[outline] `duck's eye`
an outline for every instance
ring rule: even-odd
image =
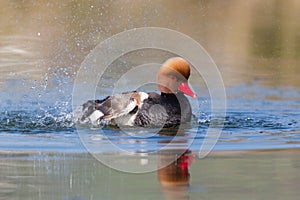
[[[178,81],[177,77],[175,76],[171,76],[171,79],[177,81]]]

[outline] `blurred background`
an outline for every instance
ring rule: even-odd
[[[216,63],[224,77],[225,85],[229,86],[235,83],[257,81],[265,86],[273,87],[280,86],[287,86],[300,87],[300,82],[298,75],[300,69],[299,65],[300,45],[300,24],[298,20],[300,16],[300,2],[296,0],[281,1],[277,0],[246,0],[242,1],[234,0],[225,1],[217,0],[184,0],[180,1],[166,0],[158,0],[150,1],[138,0],[133,2],[128,0],[104,1],[79,0],[59,1],[36,1],[32,0],[22,1],[14,0],[10,1],[0,0],[0,7],[0,88],[4,89],[23,85],[21,81],[28,79],[36,81],[33,86],[47,86],[56,85],[66,77],[73,78],[86,55],[99,43],[105,39],[115,34],[132,28],[153,26],[172,29],[188,35],[200,43],[207,51]],[[21,82],[14,83],[14,79]]]

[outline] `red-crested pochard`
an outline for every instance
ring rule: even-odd
[[[162,66],[158,72],[157,78],[158,84],[158,88],[161,94],[158,94],[153,92],[149,93],[133,91],[109,96],[102,100],[90,100],[83,104],[81,110],[81,115],[76,119],[80,123],[90,123],[96,125],[138,126],[147,127],[173,127],[183,123],[190,122],[192,114],[190,103],[184,94],[188,95],[194,98],[197,96],[191,91],[188,85],[188,79],[190,75],[190,66],[187,61],[180,57],[175,57],[167,60]]]

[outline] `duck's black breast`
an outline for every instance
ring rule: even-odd
[[[161,93],[161,95],[154,93],[149,93],[149,97],[145,100],[135,119],[135,125],[139,126],[150,127],[173,127],[178,125],[182,123],[190,122],[192,113],[190,105],[188,99],[180,92],[176,94],[171,94]]]

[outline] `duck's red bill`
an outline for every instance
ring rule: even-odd
[[[180,84],[178,88],[179,91],[183,92],[183,93],[192,97],[195,98],[197,97],[195,93],[193,93],[189,86],[187,82],[184,82]]]

